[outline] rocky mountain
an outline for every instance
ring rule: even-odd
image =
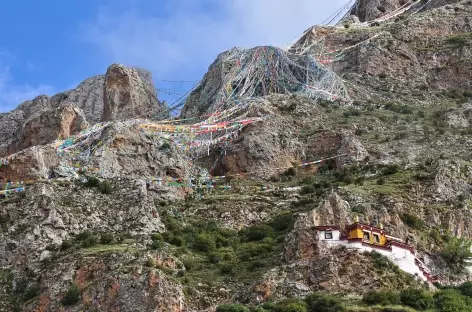
[[[358,0],[337,26],[315,26],[305,31],[290,48],[263,47],[231,50],[220,54],[185,102],[180,115],[185,121],[152,120],[152,114],[166,115],[166,108],[158,101],[149,71],[113,64],[105,75],[88,79],[75,89],[51,97],[41,96],[0,117],[0,182],[0,280],[0,311],[216,311],[287,311],[470,311],[469,268],[472,210],[472,19],[472,0],[400,1]],[[414,267],[426,266],[439,283],[410,274],[400,258],[381,256],[388,246],[375,252],[361,252],[341,243],[334,247],[323,241],[321,231],[343,229],[353,223],[387,232],[396,245],[414,249]]]
[[[93,77],[86,80],[74,89],[50,97],[43,95],[37,97],[31,101],[27,101],[21,104],[14,110],[0,117],[0,156],[4,157],[31,146],[47,144],[58,138],[65,138],[76,133],[80,130],[101,121],[115,120],[138,117],[144,117],[152,113],[160,112],[163,108],[162,104],[157,100],[157,93],[152,81],[151,73],[143,69],[126,68],[122,65],[114,64],[109,67],[106,74]]]

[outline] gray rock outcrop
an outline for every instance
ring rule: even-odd
[[[145,117],[154,112],[160,111],[160,104],[157,99],[155,89],[149,81],[150,77],[149,73],[143,70],[132,69],[119,64],[113,64],[108,69],[105,75],[104,88],[104,106],[101,121],[117,120],[138,117]]]

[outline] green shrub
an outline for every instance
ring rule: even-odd
[[[152,241],[162,241],[163,239],[162,235],[159,233],[155,233],[157,234],[152,234],[151,237]]]
[[[295,176],[297,175],[297,171],[296,167],[290,167],[292,168],[288,168],[284,173],[285,176]]]
[[[422,220],[415,216],[408,213],[404,213],[400,215],[400,217],[403,223],[414,229],[421,229],[424,227],[424,223]]]
[[[216,234],[214,238],[215,238],[216,248],[219,248],[226,247],[230,246],[231,241],[222,235],[218,234]]]
[[[73,243],[72,242],[68,240],[64,240],[61,245],[61,250],[66,250],[72,247],[73,247]]]
[[[472,312],[472,307],[469,305],[472,303],[468,297],[465,297],[455,290],[444,290],[437,294],[436,298],[436,302],[437,306],[441,312]]]
[[[275,306],[275,312],[307,312],[307,305],[304,301],[296,299],[288,299],[290,300],[286,300],[279,303]]]
[[[208,234],[204,233],[200,233],[202,234],[198,234],[195,240],[195,248],[199,251],[205,252],[212,251],[216,249],[216,244],[212,236]]]
[[[361,205],[356,205],[351,208],[352,213],[353,212],[359,214],[363,214],[365,211],[365,207],[364,207]]]
[[[86,230],[82,232],[77,235],[76,239],[79,241],[85,240],[86,239],[91,236],[92,236],[92,232],[88,230]]]
[[[458,46],[462,46],[466,44],[467,44],[467,38],[464,36],[459,35],[455,35],[446,39],[446,42],[452,45]]]
[[[161,145],[160,150],[166,150],[171,148],[170,144],[167,142],[165,142]]]
[[[398,293],[391,291],[371,291],[365,294],[364,295],[362,301],[367,304],[372,305],[377,305],[375,304],[384,305],[395,305],[400,304],[400,297]]]
[[[367,252],[367,251],[363,253],[370,258],[374,267],[381,270],[391,269],[395,267],[395,266],[386,256],[379,253],[380,252],[375,251]]]
[[[350,184],[354,182],[354,179],[352,175],[351,169],[347,168],[345,168],[341,171],[339,171],[335,172],[334,176],[337,182],[343,182],[347,184]]]
[[[412,114],[413,112],[413,111],[409,106],[405,105],[401,105],[393,103],[390,102],[390,103],[385,104],[384,108],[387,110],[388,110],[401,114]]]
[[[93,235],[88,237],[82,241],[82,247],[86,248],[91,247],[97,244],[98,242],[98,238],[95,236]]]
[[[220,267],[220,273],[223,275],[233,275],[235,270],[234,265],[233,263],[223,263]]]
[[[466,296],[471,297],[472,297],[472,282],[466,282],[462,284],[458,287],[458,288],[461,293]]]
[[[219,254],[215,252],[212,252],[207,255],[207,257],[209,262],[215,264],[220,262],[221,260],[221,258]]]
[[[246,306],[239,304],[223,304],[225,305],[221,305],[216,308],[216,312],[250,312],[249,308],[246,307]]]
[[[100,183],[99,179],[98,179],[95,177],[87,177],[87,179],[85,183],[84,182],[84,186],[91,188],[98,187]]]
[[[37,283],[32,283],[34,284],[30,284],[26,289],[26,291],[24,294],[24,300],[26,301],[32,299],[36,297],[40,294],[40,285]]]
[[[239,252],[239,258],[241,261],[248,262],[266,257],[274,250],[274,245],[273,241],[267,242],[256,242],[258,243],[253,242],[247,243],[241,246]]]
[[[156,259],[152,257],[148,257],[147,261],[146,259],[145,265],[146,267],[155,268],[157,263]]]
[[[400,292],[400,299],[402,304],[406,305],[419,310],[426,310],[432,308],[434,305],[434,300],[432,294],[424,290],[420,289],[409,288],[404,290]]]
[[[280,232],[292,229],[296,219],[293,213],[291,212],[284,212],[279,214],[272,220],[270,224],[273,229],[278,232]]]
[[[396,173],[400,170],[400,166],[396,164],[392,164],[385,166],[382,171],[382,174],[385,175],[391,175]]]
[[[359,176],[361,177],[357,177],[354,181],[354,182],[356,185],[360,185],[360,186],[364,185],[365,181],[365,176]]]
[[[302,195],[311,194],[315,192],[315,188],[313,186],[309,185],[303,185],[300,191],[301,196]]]
[[[191,258],[186,258],[188,259],[184,259],[182,262],[184,266],[187,271],[191,271],[195,266],[195,260]]]
[[[174,217],[169,214],[163,214],[163,220],[167,229],[168,232],[180,233],[183,229],[181,222],[180,222]]]
[[[99,191],[103,194],[111,194],[113,189],[113,187],[112,183],[106,180],[99,183],[98,187]]]
[[[464,238],[451,237],[444,247],[440,254],[450,268],[463,269],[466,260],[472,257],[471,246],[472,248],[472,241]]]
[[[109,244],[113,243],[114,239],[114,237],[112,233],[104,233],[106,234],[102,234],[100,239],[100,243],[103,244]]]
[[[250,242],[254,241],[258,241],[262,240],[267,237],[272,237],[274,234],[273,230],[270,226],[263,224],[261,225],[255,225],[247,228],[242,231],[242,233],[246,241]]]
[[[79,302],[81,294],[81,292],[77,285],[73,284],[72,284],[62,299],[61,302],[64,306],[70,306],[75,304]]]
[[[339,299],[333,296],[329,295],[324,295],[315,293],[307,297],[306,300],[308,307],[307,312],[343,312],[347,310]]]
[[[185,239],[181,236],[174,236],[173,240],[172,238],[171,244],[175,246],[180,247],[185,245]]]
[[[153,250],[157,250],[161,249],[163,245],[162,241],[158,240],[151,242],[150,248]]]

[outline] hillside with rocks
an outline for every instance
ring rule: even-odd
[[[181,104],[180,117],[170,118],[170,110],[158,98],[150,72],[113,63],[104,75],[89,78],[74,89],[49,97],[43,95],[19,105],[14,111],[0,115],[0,239],[0,311],[321,311],[471,311],[472,293],[470,269],[472,225],[472,0],[393,1],[357,0],[336,26],[312,26],[290,48],[258,47],[247,50],[237,48],[221,53],[197,86]],[[331,247],[320,240],[318,227],[343,227],[357,222],[382,229],[415,248],[415,256],[439,279],[426,281],[405,271],[388,258],[376,252],[362,252],[342,246]]]

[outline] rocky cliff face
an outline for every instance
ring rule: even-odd
[[[157,99],[156,90],[152,82],[152,75],[144,69],[127,68],[122,65],[111,65],[106,74],[90,78],[81,83],[77,88],[50,97],[43,95],[21,104],[14,110],[0,116],[0,156],[4,157],[22,149],[32,146],[50,143],[59,138],[72,135],[80,131],[82,126],[88,124],[92,125],[102,120],[107,121],[111,118],[122,119],[137,117],[144,117],[150,114],[157,113],[163,109],[162,105]],[[66,120],[59,121],[63,118],[77,120],[78,125],[69,125]],[[47,131],[45,125],[51,125],[52,132]],[[72,106],[75,113],[70,112]],[[38,127],[42,128],[37,134]],[[65,115],[60,117],[56,114]],[[74,113],[78,117],[73,117]]]
[[[51,97],[41,96],[0,117],[0,155],[11,155],[0,167],[0,181],[24,181],[25,192],[11,193],[0,200],[0,311],[59,311],[210,311],[223,302],[256,303],[303,297],[315,291],[341,294],[349,303],[370,289],[399,289],[422,286],[391,263],[367,254],[341,248],[329,249],[318,240],[314,225],[349,225],[357,215],[363,223],[382,224],[387,232],[414,245],[420,258],[448,285],[471,279],[442,261],[453,236],[471,238],[472,146],[472,80],[470,62],[472,39],[472,2],[433,0],[415,3],[412,10],[376,24],[310,28],[288,52],[263,46],[248,51],[232,50],[221,55],[187,101],[181,116],[198,117],[218,116],[229,107],[238,108],[238,118],[265,118],[245,126],[229,140],[210,146],[202,156],[188,155],[186,147],[177,146],[179,132],[168,136],[142,130],[139,118],[161,110],[148,72],[113,64],[104,76],[91,77],[75,89]],[[362,21],[371,21],[407,5],[407,1],[358,1],[351,11]],[[261,67],[241,68],[234,56],[265,57],[290,65],[278,75],[262,76]],[[198,192],[188,186],[188,179],[208,172],[219,176],[213,189]],[[329,82],[338,97],[320,95],[320,90],[308,90]],[[319,79],[292,68],[303,66],[325,78]],[[145,181],[158,177],[163,178],[163,186]],[[73,138],[51,145],[57,138]]]
[[[136,117],[145,117],[160,110],[159,103],[156,96],[156,91],[152,84],[148,82],[145,72],[141,71],[141,75],[136,69],[130,69],[118,64],[115,64],[109,67],[105,76],[104,87],[104,107],[101,121],[119,120]]]

